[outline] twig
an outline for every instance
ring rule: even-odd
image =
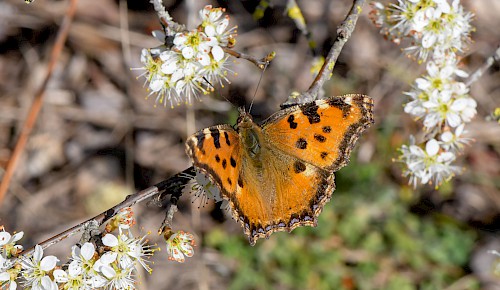
[[[2,204],[3,199],[8,188],[20,157],[26,145],[29,136],[36,122],[39,113],[43,104],[44,96],[47,85],[51,77],[53,71],[67,38],[72,21],[75,13],[78,0],[71,0],[57,35],[56,40],[52,49],[49,62],[47,68],[47,72],[42,84],[37,91],[33,102],[30,108],[28,115],[20,133],[19,137],[7,166],[0,185],[0,204]]]
[[[185,184],[195,175],[195,171],[193,167],[190,168],[178,173],[170,178],[146,189],[127,196],[124,201],[101,213],[90,219],[60,233],[38,244],[44,249],[53,245],[90,227],[95,228],[100,226],[117,214],[124,208],[133,206],[135,204],[152,198],[162,193],[158,198],[166,198],[166,196],[170,194],[175,202],[182,194],[182,190]],[[34,248],[31,248],[20,253],[19,258],[24,257],[33,253]],[[160,202],[165,203],[161,199]]]
[[[315,79],[307,91],[301,95],[301,98],[305,98],[309,100],[314,100],[326,81],[330,79],[334,67],[344,45],[347,42],[356,26],[357,20],[362,10],[365,0],[354,0],[351,8],[346,18],[337,28],[337,37],[326,58],[324,63]]]
[[[500,44],[495,51],[491,56],[487,58],[486,62],[469,77],[465,84],[468,87],[473,83],[479,79],[495,62],[500,62]]]
[[[262,70],[271,62],[275,55],[275,52],[272,52],[268,54],[268,55],[261,59],[258,59],[250,55],[243,53],[241,53],[225,47],[223,47],[224,52],[231,55],[232,56],[237,58],[241,58],[249,61],[253,63]]]

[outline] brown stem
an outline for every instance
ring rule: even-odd
[[[325,60],[325,61],[318,74],[307,91],[300,96],[312,100],[316,99],[319,91],[323,86],[326,81],[330,79],[333,69],[343,47],[346,42],[347,42],[356,26],[357,20],[362,10],[365,0],[354,0],[351,8],[346,18],[337,28],[337,37]]]
[[[0,205],[1,205],[6,192],[8,189],[13,175],[18,163],[20,157],[26,145],[29,136],[36,122],[39,113],[43,104],[44,96],[47,85],[51,77],[52,73],[66,41],[73,18],[75,13],[78,0],[71,0],[57,35],[56,40],[52,49],[49,62],[47,68],[47,72],[42,84],[37,91],[25,122],[21,130],[19,137],[7,166],[0,185]]]
[[[161,193],[160,199],[165,197],[168,193],[177,200],[182,194],[182,189],[188,181],[194,177],[195,173],[194,167],[191,167],[155,185],[143,190],[127,196],[124,201],[101,213],[90,219],[60,233],[38,244],[44,249],[53,245],[88,228],[91,224],[93,228],[97,228],[113,217],[126,207],[130,207],[137,203],[147,200],[149,200]],[[19,254],[19,259],[32,254],[35,248],[30,248]],[[160,204],[165,202],[160,200]]]
[[[466,82],[466,86],[469,86],[476,81],[496,62],[500,62],[500,46],[498,46],[494,53],[489,57],[487,58],[486,62],[471,75]]]
[[[258,59],[250,55],[243,53],[238,52],[228,48],[223,47],[224,52],[231,55],[232,56],[237,58],[241,58],[249,61],[253,63],[258,67],[263,70],[272,60],[274,58],[275,54],[276,53],[272,52],[263,58],[262,59]]]

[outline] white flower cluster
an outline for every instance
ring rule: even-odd
[[[458,68],[460,58],[458,54],[463,51],[470,40],[470,34],[473,29],[470,23],[473,17],[472,13],[464,11],[459,0],[453,0],[451,4],[446,0],[398,0],[398,3],[386,6],[379,2],[373,2],[373,10],[370,15],[375,25],[381,28],[381,32],[394,42],[400,44],[404,39],[408,39],[411,45],[404,49],[407,53],[416,57],[420,63],[428,60],[426,67],[426,74],[416,79],[411,91],[404,93],[410,97],[410,101],[405,105],[405,112],[422,121],[426,138],[422,143],[415,145],[413,139],[409,146],[403,145],[399,161],[405,163],[407,168],[403,175],[409,176],[410,182],[415,186],[419,183],[434,183],[437,187],[444,181],[448,180],[461,171],[459,167],[451,165],[455,158],[463,149],[463,145],[468,143],[470,139],[463,137],[465,123],[470,122],[476,114],[476,101],[470,97],[468,85],[456,79],[468,77],[467,73]]]
[[[132,217],[132,212],[130,208],[125,208],[106,225],[106,231],[118,229],[118,235],[107,232],[101,239],[102,245],[97,249],[93,243],[87,242],[80,247],[76,245],[72,247],[71,259],[64,267],[58,266],[59,259],[54,256],[43,256],[43,249],[40,245],[36,245],[33,254],[27,257],[22,254],[23,247],[15,244],[23,237],[23,231],[12,235],[4,230],[0,231],[0,289],[11,290],[17,289],[18,281],[26,288],[37,290],[77,289],[135,289],[135,283],[134,274],[137,266],[141,266],[150,274],[152,270],[146,261],[157,249],[147,245],[146,236],[135,238],[129,229],[135,222]],[[189,257],[193,255],[194,238],[191,234],[180,231],[170,234],[166,241],[167,251],[170,260],[184,262],[184,255]]]
[[[161,103],[165,106],[169,103],[171,107],[183,103],[190,104],[193,99],[198,99],[200,93],[207,94],[212,91],[216,84],[223,86],[223,81],[229,83],[227,76],[228,72],[232,72],[227,67],[228,55],[224,52],[224,48],[231,48],[235,42],[235,27],[228,29],[229,21],[229,16],[223,17],[224,9],[207,6],[199,12],[201,23],[195,30],[177,32],[168,28],[163,32],[156,31],[152,34],[166,44],[158,48],[150,49],[142,49],[141,60],[144,66],[146,82],[149,82],[150,95],[156,95],[156,103]]]
[[[24,232],[19,232],[13,235],[3,229],[3,227],[0,227],[0,289],[6,289],[10,290],[17,289],[17,284],[16,280],[19,275],[21,271],[20,266],[14,262],[15,258],[19,253],[23,251],[23,246],[15,244],[24,236]]]
[[[471,22],[473,14],[469,12],[465,12],[459,0],[454,0],[451,4],[446,0],[398,0],[398,4],[392,4],[385,6],[380,2],[373,2],[372,5],[374,9],[370,14],[371,18],[375,25],[381,28],[381,32],[387,37],[395,43],[400,44],[404,39],[408,39],[412,45],[404,49],[409,53],[413,53],[419,60],[424,61],[430,56],[439,55],[453,54],[458,51],[462,51],[469,40],[472,29]]]

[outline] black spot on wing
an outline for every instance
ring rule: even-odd
[[[330,133],[331,131],[331,127],[329,126],[326,126],[322,127],[323,132],[326,133]]]
[[[230,178],[227,178],[227,181],[229,185],[232,185],[232,182]]]
[[[294,122],[294,115],[290,115],[287,120],[287,122],[288,122],[291,129],[296,129],[298,125],[298,123]]]
[[[302,172],[306,170],[306,166],[303,162],[299,161],[295,161],[294,164],[294,172],[297,173],[297,174]]]
[[[306,149],[307,147],[307,141],[303,138],[299,138],[296,142],[296,147],[300,149]]]
[[[226,143],[228,146],[232,146],[231,145],[228,134],[227,132],[224,132],[224,136],[226,141]]]
[[[227,165],[227,163],[226,159],[223,159],[222,164],[223,169],[226,169]]]
[[[311,102],[300,106],[302,112],[308,119],[310,124],[319,123],[320,121],[320,116],[317,111],[318,111],[319,107],[317,106],[315,102]]]
[[[345,103],[343,99],[339,97],[334,97],[336,98],[331,98],[328,100],[328,104],[333,107],[335,107],[341,110],[343,114],[343,118],[345,118],[349,115],[351,107],[352,106],[346,103]]]
[[[216,154],[215,157],[216,162],[220,162],[220,158],[218,154]]]
[[[197,144],[196,145],[202,154],[205,154],[205,151],[203,147],[204,142],[205,138],[205,137],[204,133],[200,133],[196,136],[197,140]]]
[[[233,168],[237,167],[236,166],[236,161],[231,155],[230,159],[230,163]]]
[[[328,156],[328,152],[321,152],[320,156],[323,160],[324,159]]]
[[[218,129],[212,128],[210,129],[210,133],[214,141],[214,145],[217,149],[221,148],[220,141],[220,131]]]
[[[317,140],[317,141],[322,143],[326,141],[326,137],[320,134],[316,134],[315,132],[314,137],[314,139]]]

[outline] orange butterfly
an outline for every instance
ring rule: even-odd
[[[240,223],[249,239],[250,244],[254,245],[258,238],[268,237],[275,231],[291,231],[300,226],[316,226],[318,216],[335,189],[333,173],[348,163],[350,153],[361,133],[373,123],[373,101],[370,97],[362,95],[345,95],[293,106],[282,110],[271,116],[260,126],[256,124],[248,113],[241,113],[235,128],[227,124],[210,127],[193,134],[186,142],[186,151],[196,167],[206,174],[219,188],[223,198],[228,199],[234,218]]]

